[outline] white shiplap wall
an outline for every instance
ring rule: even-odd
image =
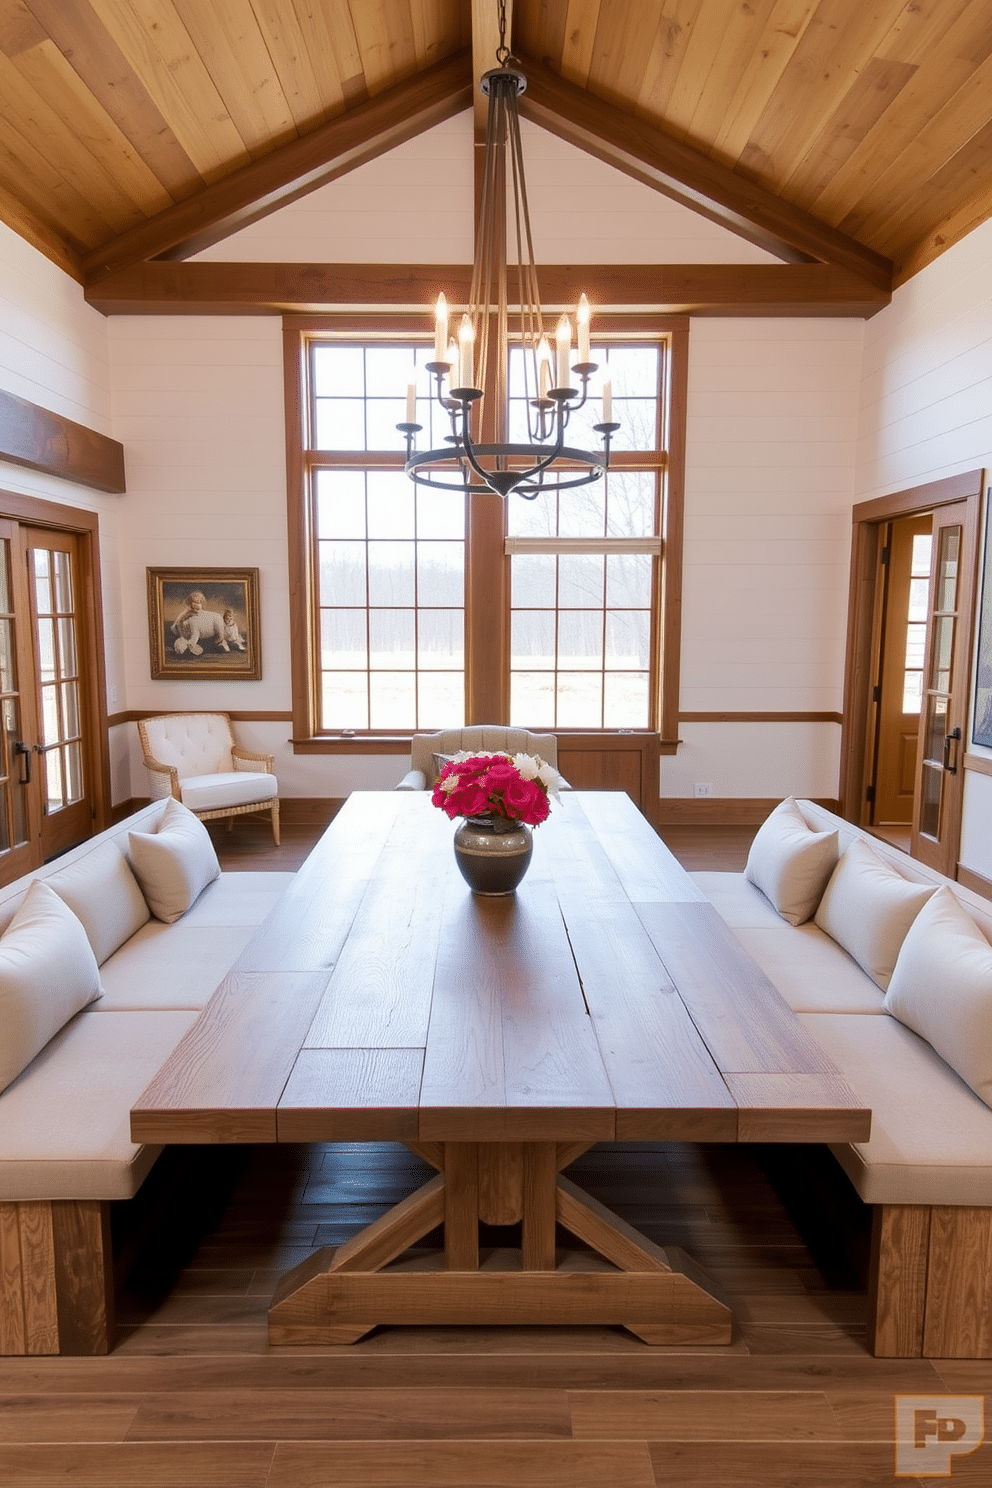
[[[468,110],[202,252],[201,260],[230,261],[471,263],[473,250],[472,114]],[[524,120],[521,133],[537,263],[775,262],[772,256]]]
[[[683,712],[835,712],[841,709],[857,394],[864,329],[860,320],[694,320],[690,333],[681,706]],[[837,788],[840,731],[836,723],[787,722],[754,724],[684,722],[679,729],[683,744],[676,756],[662,760],[662,795],[691,797],[697,784],[709,785],[713,797],[761,797],[794,794],[834,797]]]
[[[0,388],[101,433],[112,436],[112,392],[106,319],[86,304],[80,286],[6,226],[0,222]],[[119,519],[127,497],[106,494],[0,460],[0,488],[99,513],[101,580],[105,619],[107,699],[111,713],[125,706],[122,636],[124,631],[119,589],[120,539]],[[124,729],[111,732],[111,786],[113,799],[127,799],[131,793],[130,764]]]
[[[992,250],[992,222],[985,223],[894,293],[892,304],[866,324],[865,365],[857,448],[856,499],[865,499],[981,467],[992,478],[992,281],[988,272]],[[960,860],[965,866],[992,880],[992,777],[972,771],[966,773],[964,816]],[[992,760],[992,752],[969,743],[972,752]]]

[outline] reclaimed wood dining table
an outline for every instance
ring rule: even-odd
[[[381,1324],[621,1324],[651,1344],[730,1341],[732,1313],[691,1256],[655,1244],[579,1188],[562,1171],[593,1144],[636,1141],[722,1142],[837,1142],[867,1138],[871,1116],[625,793],[566,791],[534,835],[533,864],[514,895],[489,898],[472,894],[453,862],[452,824],[422,792],[357,792],[350,796],[283,896],[130,1114],[133,1140],[152,1143],[401,1142],[432,1165],[437,1175],[343,1245],[318,1251],[281,1279],[268,1312],[272,1343],[348,1343]],[[480,1243],[480,1225],[498,1227],[499,1245]],[[420,1243],[443,1226],[443,1251]]]

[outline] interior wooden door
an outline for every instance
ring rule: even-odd
[[[950,877],[955,877],[963,797],[963,756],[970,660],[970,638],[977,540],[973,506],[962,501],[936,510],[933,521],[933,559],[929,588],[920,743],[912,844],[912,855]]]
[[[0,721],[3,725],[0,740],[0,882],[9,882],[40,862],[37,847],[39,828],[39,798],[35,778],[32,742],[37,736],[36,703],[33,682],[33,650],[25,575],[22,569],[19,525],[14,521],[0,518]]]
[[[94,814],[92,752],[88,745],[88,701],[86,629],[83,623],[84,583],[79,536],[73,532],[32,526],[4,518],[0,522],[0,709],[2,713],[2,744],[0,768],[0,882],[8,882],[88,837],[93,829]]]
[[[878,733],[873,826],[911,826],[913,820],[922,698],[932,544],[932,515],[928,513],[895,520],[889,526],[886,587],[877,720]]]

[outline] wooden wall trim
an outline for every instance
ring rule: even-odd
[[[146,709],[124,710],[108,716],[107,723],[110,728],[121,726],[165,713],[199,711],[219,711],[226,712],[233,722],[279,722],[292,723],[292,713],[287,711],[232,710],[228,709],[164,709]]]
[[[679,723],[732,723],[736,724],[757,723],[831,723],[842,726],[844,714],[840,712],[830,711],[794,711],[685,711],[678,714]]]
[[[992,757],[968,753],[963,756],[963,769],[985,775],[992,775]]]
[[[852,509],[852,522],[880,522],[919,511],[926,511],[929,507],[949,504],[982,493],[985,471],[980,468],[968,472],[926,483],[856,504]]]
[[[53,476],[109,493],[120,494],[126,490],[123,444],[9,392],[0,390],[0,459]]]
[[[664,479],[665,504],[661,529],[664,546],[660,569],[662,589],[661,601],[660,654],[655,667],[659,670],[661,708],[658,724],[662,739],[675,740],[678,734],[678,702],[680,694],[684,533],[685,521],[685,473],[688,405],[689,318],[684,316],[672,327],[670,342],[668,425],[663,443],[667,443],[668,464]]]
[[[958,862],[956,872],[957,880],[962,886],[983,897],[992,900],[992,880]]]
[[[417,311],[428,325],[428,306],[442,287],[454,305],[468,300],[472,265],[429,265],[328,263],[193,263],[152,261],[106,273],[87,285],[84,298],[104,315],[132,314],[301,314],[327,309],[376,310],[385,307]],[[888,304],[889,296],[836,265],[807,263],[747,265],[541,265],[540,288],[545,309],[574,304],[583,290],[597,306],[597,323],[602,329],[601,311],[622,310],[714,316],[869,317]]]
[[[760,826],[780,802],[782,798],[686,798],[662,797],[658,803],[655,824],[660,827],[670,826]],[[816,798],[817,803],[837,814],[839,803],[834,799]]]
[[[328,825],[343,805],[345,798],[333,797],[292,797],[280,796],[280,828],[296,826],[320,827]],[[131,797],[118,803],[113,808],[112,821],[115,826],[151,803],[150,797]],[[222,819],[217,825],[219,830],[225,829]],[[266,812],[265,819],[267,825],[268,817]]]

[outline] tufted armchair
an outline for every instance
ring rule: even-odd
[[[554,734],[533,733],[527,730],[500,725],[475,725],[427,734],[414,734],[411,747],[411,769],[395,788],[402,790],[432,790],[442,767],[435,764],[435,756],[450,755],[463,750],[504,751],[512,755],[521,752],[539,755],[545,762],[557,768],[557,740]]]
[[[228,818],[229,828],[235,816],[258,811],[270,811],[275,844],[280,842],[278,782],[273,772],[273,755],[250,753],[236,745],[229,716],[225,713],[178,713],[144,718],[137,724],[153,800],[172,795],[202,820]]]

